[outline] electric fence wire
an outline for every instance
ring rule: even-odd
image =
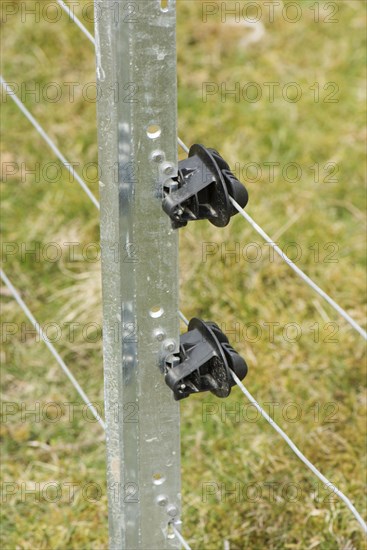
[[[185,550],[191,550],[191,548],[186,541],[180,532],[176,527],[174,523],[171,524],[174,534],[181,543],[183,546]]]
[[[324,291],[290,259],[256,222],[252,218],[231,196],[230,201],[239,213],[258,233],[273,249],[296,274],[309,286],[335,309],[363,338],[367,340],[367,332],[340,306]]]
[[[179,316],[181,320],[182,320],[184,324],[188,326],[189,322],[187,318],[185,316],[180,310],[179,312]]]
[[[67,160],[53,141],[25,106],[14,93],[9,85],[0,74],[0,82],[4,87],[7,93],[33,126],[59,159],[64,166],[76,180],[85,192],[98,210],[100,206],[98,201],[83,180],[75,170],[71,163],[67,161]]]
[[[187,154],[189,153],[189,149],[185,144],[180,138],[179,136],[177,139],[179,145]]]
[[[0,270],[0,277],[9,290],[20,307],[32,324],[38,334],[42,339],[52,354],[63,371],[69,379],[79,395],[90,410],[103,429],[104,431],[106,429],[106,425],[98,413],[91,401],[88,397],[59,354],[42,329],[40,325],[31,312],[21,297],[19,292],[13,285],[3,270]]]
[[[264,418],[284,440],[301,461],[330,489],[343,501],[355,517],[361,526],[364,532],[367,534],[367,525],[352,503],[349,498],[324,476],[304,455],[286,434],[264,410],[246,388],[233,371],[231,371],[232,376],[236,383],[247,398],[254,406]]]
[[[83,24],[74,13],[72,9],[68,6],[67,6],[63,0],[57,0],[58,3],[63,10],[67,13],[70,18],[79,28],[91,42],[95,45],[95,39]]]

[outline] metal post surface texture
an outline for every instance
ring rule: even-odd
[[[109,502],[110,547],[115,550],[181,548],[168,525],[180,512],[180,462],[179,407],[165,383],[159,365],[162,355],[178,351],[179,333],[178,306],[178,238],[161,206],[163,182],[177,173],[176,41],[175,36],[176,22],[175,1],[147,0],[95,0],[97,81],[98,85],[98,109],[104,333],[104,359],[107,436],[107,478]]]

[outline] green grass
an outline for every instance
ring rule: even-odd
[[[256,182],[253,169],[248,169],[249,212],[283,248],[294,241],[301,247],[302,257],[296,262],[363,325],[365,317],[364,162],[365,129],[365,3],[355,0],[337,2],[339,23],[314,22],[313,2],[303,1],[301,21],[291,24],[276,13],[274,24],[264,18],[264,33],[258,42],[243,44],[251,29],[239,24],[222,23],[219,14],[202,23],[202,1],[178,0],[179,133],[186,143],[200,142],[218,149],[232,166],[258,162],[263,172]],[[261,404],[275,402],[275,417],[311,461],[347,495],[366,518],[364,483],[366,419],[364,346],[362,339],[280,261],[269,261],[269,251],[244,220],[237,217],[223,231],[203,222],[191,224],[180,232],[181,272],[181,304],[185,315],[214,320],[229,332],[239,323],[242,332],[253,322],[262,329],[258,339],[253,325],[244,336],[231,335],[232,344],[246,357],[250,370],[245,384]],[[316,490],[315,479],[264,421],[251,422],[251,412],[237,388],[225,402],[202,394],[182,402],[182,461],[184,534],[194,549],[221,549],[226,538],[233,549],[295,549],[348,550],[365,548],[363,534],[346,507],[320,487]],[[20,250],[4,259],[4,269],[22,293],[23,298],[41,323],[57,322],[64,330],[56,346],[92,400],[103,402],[101,338],[87,343],[77,328],[74,343],[68,340],[66,322],[101,323],[99,264],[83,261],[83,246],[98,239],[98,214],[78,186],[69,183],[66,171],[55,183],[17,173],[2,184],[2,230],[4,243],[15,242]],[[78,82],[74,104],[64,99],[54,104],[28,97],[25,102],[70,160],[84,164],[97,161],[95,104],[82,99],[81,86],[94,80],[94,60],[91,45],[66,18],[54,25],[14,16],[1,28],[2,74],[10,82]],[[59,422],[23,420],[20,411],[2,424],[2,478],[7,483],[77,483],[77,488],[105,483],[105,450],[99,425],[85,423],[80,413],[70,423],[66,406]],[[21,487],[2,507],[2,549],[103,549],[108,543],[106,494],[85,499],[79,489],[72,504],[66,501],[66,488],[57,504],[30,496],[22,503]],[[2,402],[25,403],[29,410],[38,403],[79,401],[46,348],[30,334],[24,342],[20,330],[3,345]],[[2,105],[2,162],[25,163],[28,168],[56,160],[12,101]],[[274,101],[222,101],[219,94],[202,101],[202,87],[204,82],[226,83],[228,89],[251,82],[263,83],[280,82]],[[46,242],[57,242],[64,251],[58,263],[21,256],[21,243],[43,247]],[[5,287],[2,291],[4,322],[20,325],[26,321]],[[205,242],[248,251],[239,261],[218,252],[203,261]],[[332,89],[322,90],[328,81],[338,84],[337,103],[315,102],[312,87],[318,81],[322,100]],[[279,92],[289,82],[297,82],[304,94],[298,103],[286,102]],[[291,183],[281,170],[293,161],[303,170],[301,180]],[[290,322],[303,329],[298,342],[287,341],[282,334]],[[331,182],[323,168],[329,161],[337,164],[339,171]],[[254,250],[244,248],[254,242],[260,245],[261,261],[252,261]],[[274,181],[269,182],[265,162],[276,162]],[[68,258],[67,242],[78,242],[75,260]],[[266,323],[275,323],[273,342],[269,340]],[[296,484],[300,494],[295,502],[290,484]],[[297,411],[302,415],[297,422],[286,419]],[[319,183],[314,179],[316,163],[320,168]],[[320,2],[321,20],[329,13]],[[337,342],[326,341],[335,329]],[[89,180],[90,187],[97,194],[97,182]],[[226,414],[233,407],[240,418]],[[315,327],[319,326],[319,341],[315,341]],[[314,261],[317,245],[320,261]]]

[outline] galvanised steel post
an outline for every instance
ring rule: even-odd
[[[137,0],[131,1],[95,0],[101,223],[104,329],[104,359],[107,436],[107,476],[109,503],[110,545],[112,549],[152,549],[181,548],[169,525],[174,520],[178,521],[180,512],[180,458],[179,407],[165,383],[160,368],[160,360],[164,354],[178,351],[179,335],[178,296],[178,238],[161,206],[163,183],[177,174],[176,38],[175,0]]]

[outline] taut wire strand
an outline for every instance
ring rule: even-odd
[[[95,44],[95,39],[83,24],[73,12],[70,8],[71,7],[67,6],[63,0],[57,0],[58,3],[63,10],[67,13],[70,18],[79,28],[91,42],[94,46]]]
[[[232,376],[236,383],[247,398],[255,407],[265,419],[285,441],[296,455],[314,474],[317,477],[341,499],[356,518],[365,533],[367,534],[367,526],[363,519],[347,496],[343,493],[320,472],[303,454],[287,435],[264,410],[246,388],[232,370],[231,372]]]
[[[0,270],[0,276],[5,285],[7,286],[17,303],[30,321],[39,335],[42,339],[52,354],[63,371],[69,379],[81,398],[91,411],[96,419],[104,430],[106,429],[106,425],[98,413],[96,409],[79,384],[53,345],[46,336],[41,327],[23,300],[17,290],[13,285],[3,270]]]
[[[367,333],[356,321],[323,290],[290,259],[283,252],[277,245],[257,223],[252,218],[231,196],[230,198],[232,203],[239,213],[261,236],[296,274],[309,286],[341,315],[363,338],[367,340]]]
[[[99,211],[100,206],[98,201],[85,183],[75,170],[71,163],[70,164],[49,136],[29,111],[14,93],[8,84],[0,74],[0,82],[4,87],[7,93],[22,112],[31,123],[40,135],[49,146],[65,167],[69,172],[77,181]]]
[[[183,546],[185,550],[191,550],[190,546],[188,544],[180,532],[176,527],[174,523],[171,524],[171,525],[175,535],[179,541],[180,541]]]

